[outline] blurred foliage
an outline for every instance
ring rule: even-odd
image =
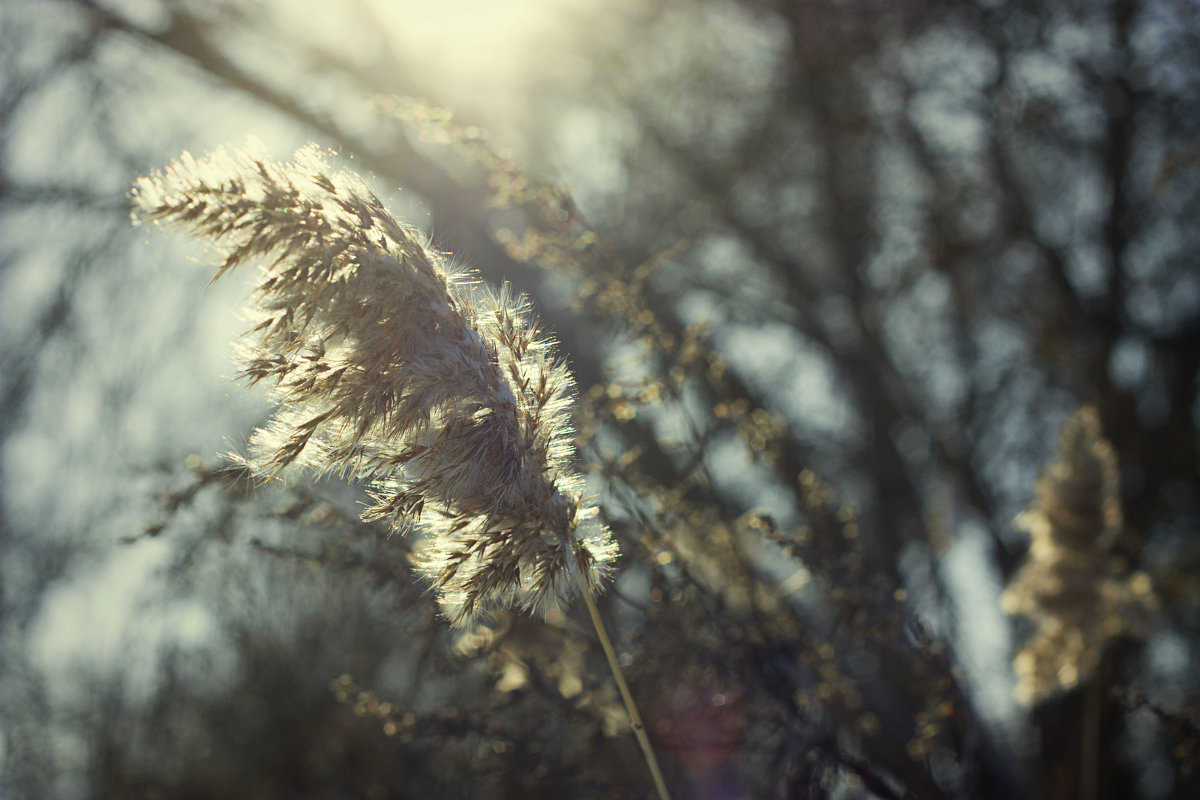
[[[7,797],[647,797],[652,788],[582,608],[542,621],[505,614],[469,632],[451,631],[410,569],[411,541],[358,521],[359,491],[332,483],[259,487],[207,455],[260,422],[265,409],[236,404],[212,379],[226,355],[197,342],[233,331],[215,309],[237,305],[220,287],[200,296],[205,271],[157,267],[188,256],[129,228],[125,193],[133,179],[177,155],[247,133],[332,146],[388,188],[401,216],[428,212],[435,239],[489,279],[527,290],[575,370],[583,404],[577,427],[584,469],[625,555],[602,606],[676,797],[1179,798],[1195,796],[1200,503],[1200,270],[1196,270],[1200,23],[1191,0],[1087,2],[629,2],[575,9],[574,34],[547,57],[512,117],[454,105],[367,2],[347,4],[341,40],[289,28],[269,4],[188,1],[12,0],[0,7],[0,375],[0,578],[0,793]],[[95,577],[108,560],[158,553],[115,658],[58,663],[51,646],[56,598]],[[199,613],[203,635],[184,636],[185,609]]]

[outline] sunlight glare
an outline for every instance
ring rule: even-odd
[[[515,101],[536,75],[556,69],[569,52],[571,22],[589,4],[589,0],[515,0],[499,3],[482,0],[371,0],[341,4],[307,0],[280,4],[291,24],[321,37],[328,46],[338,48],[357,60],[361,55],[370,60],[372,50],[385,46],[403,64],[412,65],[413,73],[404,78],[439,104],[472,107],[489,112],[502,109],[504,104]],[[365,29],[383,37],[375,42],[361,40]]]

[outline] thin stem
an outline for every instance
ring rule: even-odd
[[[634,732],[652,776],[660,800],[671,800],[667,789],[653,749],[641,718],[627,684],[597,607],[586,586],[581,586],[581,591],[602,647],[624,703]]]
[[[1080,795],[1081,800],[1095,800],[1098,795],[1099,773],[1099,756],[1103,698],[1102,677],[1103,665],[1084,690],[1083,703],[1083,740],[1081,746],[1081,758]]]

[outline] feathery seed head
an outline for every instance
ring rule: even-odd
[[[1037,480],[1035,499],[1015,522],[1033,536],[1028,558],[1000,597],[1004,611],[1029,617],[1036,622],[1036,630],[1014,659],[1018,696],[1025,701],[1041,700],[1059,690],[1072,688],[1096,669],[1110,640],[1118,635],[1144,636],[1158,601],[1148,576],[1140,571],[1129,573],[1111,555],[1123,527],[1116,452],[1103,435],[1097,409],[1084,405],[1063,424],[1056,457]]]
[[[406,530],[418,520],[427,534],[420,565],[454,624],[464,624],[493,608],[519,607],[539,613],[562,603],[579,589],[594,592],[617,554],[616,544],[584,499],[582,481],[572,466],[575,455],[570,417],[574,381],[532,319],[528,301],[504,288],[496,293],[454,275],[421,233],[393,218],[359,177],[347,171],[331,172],[321,151],[309,145],[284,164],[242,151],[218,151],[200,160],[186,153],[162,172],[137,180],[132,193],[135,221],[164,221],[216,242],[223,257],[214,279],[249,260],[261,265],[250,311],[254,320],[240,353],[242,374],[252,383],[268,381],[278,408],[269,423],[252,436],[250,462],[271,475],[299,466],[370,482],[374,502],[363,518],[385,520],[395,530]]]

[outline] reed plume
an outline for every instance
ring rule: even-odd
[[[418,520],[425,536],[419,565],[453,624],[466,625],[490,610],[517,607],[539,613],[562,604],[577,592],[594,593],[617,555],[616,545],[584,497],[582,480],[573,465],[575,450],[570,415],[575,391],[570,373],[531,315],[528,301],[505,288],[495,293],[467,275],[456,273],[420,232],[394,218],[359,177],[347,171],[331,171],[325,156],[311,145],[283,164],[243,151],[219,150],[199,160],[186,153],[159,173],[138,180],[132,192],[135,221],[165,222],[215,242],[223,258],[213,279],[249,261],[261,265],[249,311],[253,324],[242,340],[241,372],[250,382],[269,381],[277,408],[268,424],[253,435],[248,463],[269,476],[300,466],[367,482],[374,502],[362,516],[407,532]]]
[[[1037,480],[1035,499],[1014,523],[1031,534],[1032,540],[1028,558],[1001,596],[1005,612],[1027,616],[1035,622],[1036,630],[1014,659],[1018,698],[1027,702],[1042,700],[1058,690],[1072,689],[1098,668],[1105,647],[1117,636],[1142,636],[1158,603],[1149,577],[1142,571],[1128,571],[1112,553],[1124,526],[1120,500],[1117,457],[1112,445],[1102,436],[1099,414],[1093,406],[1083,406],[1063,424],[1056,457]]]

